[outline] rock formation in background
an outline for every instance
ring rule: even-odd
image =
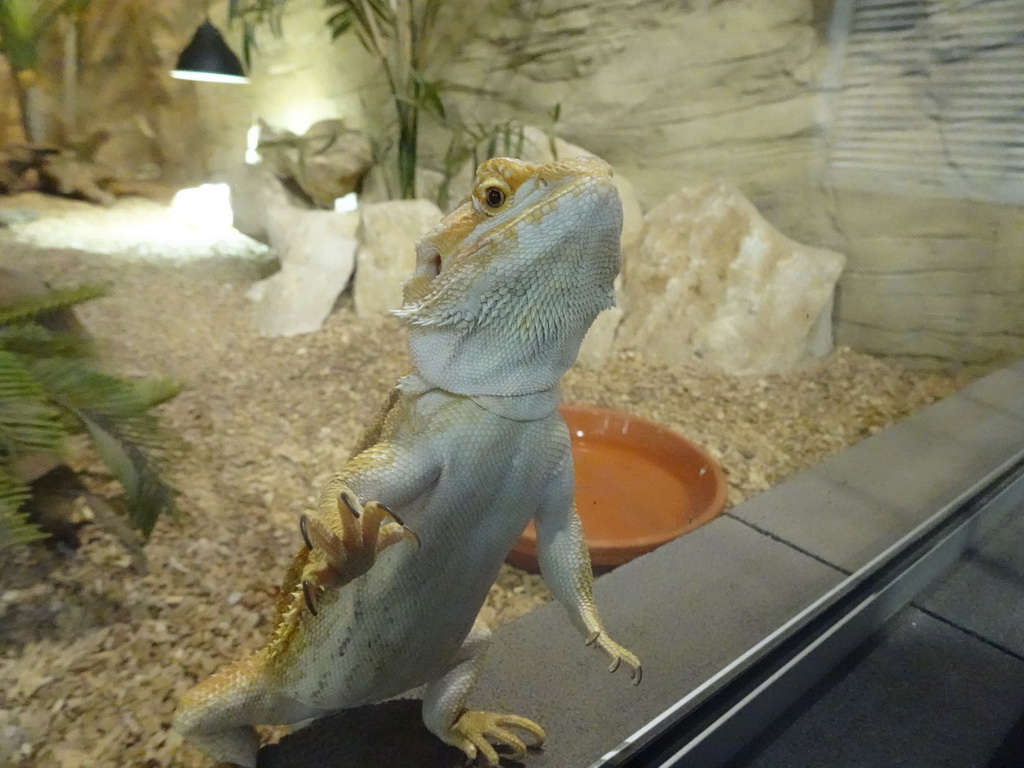
[[[10,194],[32,190],[86,200],[94,203],[109,204],[114,201],[116,193],[123,187],[110,167],[96,160],[97,153],[110,138],[109,132],[101,130],[84,140],[65,142],[63,146],[47,146],[13,143],[0,146],[0,194]]]
[[[255,320],[259,334],[269,337],[293,336],[318,330],[333,308],[337,298],[348,285],[354,270],[357,245],[356,236],[359,218],[356,212],[341,213],[311,208],[309,202],[289,189],[266,164],[240,165],[224,176],[230,188],[234,227],[244,234],[268,244],[281,262],[281,270],[251,287],[248,296],[256,302]]]
[[[401,307],[403,284],[412,273],[415,260],[414,243],[441,219],[441,212],[432,202],[421,200],[390,201],[363,205],[358,212],[340,213],[309,208],[264,164],[237,168],[229,177],[236,228],[269,244],[282,263],[280,271],[250,288],[249,297],[257,302],[255,317],[259,334],[270,337],[290,336],[318,330],[356,273],[353,287],[357,313],[365,317]]]
[[[621,305],[600,315],[580,349],[580,364],[599,368],[615,346],[637,348],[653,358],[675,366],[699,360],[736,374],[782,372],[831,350],[831,299],[846,258],[835,252],[800,245],[775,230],[739,191],[722,182],[678,190],[644,217],[630,182],[616,175],[624,211],[623,243],[623,283],[619,288]],[[265,238],[281,258],[282,270],[254,288],[259,332],[267,336],[285,336],[314,331],[320,327],[353,274],[356,312],[363,318],[402,306],[402,286],[414,269],[416,241],[442,218],[440,208],[427,200],[400,200],[363,204],[358,213],[344,214],[306,208],[279,177],[282,163],[296,161],[282,153],[275,162],[240,170],[231,181],[237,226],[252,235]],[[539,163],[591,153],[528,126],[523,129],[520,157]],[[469,178],[457,180],[455,189],[469,185]]]
[[[342,120],[331,119],[316,122],[301,136],[287,130],[274,128],[261,121],[258,151],[263,160],[279,178],[290,180],[309,197],[312,202],[321,207],[332,207],[335,199],[358,190],[363,177],[373,164],[372,148],[365,134],[348,128]]]
[[[276,211],[271,244],[281,261],[281,270],[250,289],[249,297],[257,300],[256,321],[258,333],[267,337],[293,336],[318,330],[330,313],[338,297],[347,286],[354,270],[357,246],[356,233],[359,218],[357,213],[289,208]]]
[[[814,356],[825,355],[831,348],[831,315],[834,289],[845,262],[842,254],[799,244],[775,230],[737,189],[721,182],[680,189],[646,215],[646,231],[636,258],[625,263],[622,301],[626,314],[616,343],[641,350],[650,357],[674,366],[700,360],[732,374],[784,372]]]
[[[234,227],[240,232],[269,246],[274,238],[271,233],[279,219],[283,221],[288,219],[287,213],[291,209],[311,209],[310,202],[286,186],[266,164],[239,164],[222,175],[220,180],[229,185]],[[283,219],[278,214],[284,212]]]

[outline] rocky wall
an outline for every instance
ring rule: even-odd
[[[77,78],[65,77],[65,24],[56,24],[43,39],[41,75],[44,91],[47,140],[52,143],[80,140],[102,129],[111,135],[97,156],[121,178],[162,179],[172,181],[199,178],[206,172],[196,148],[202,144],[201,125],[196,121],[197,107],[194,89],[168,76],[178,53],[202,19],[205,5],[201,0],[153,2],[149,0],[118,0],[92,3],[74,19]],[[0,98],[0,139],[2,143],[23,141],[10,74],[5,61],[0,64],[0,94],[11,98]]]
[[[930,366],[958,362],[994,364],[1024,352],[1024,210],[1011,205],[894,195],[877,189],[827,188],[824,131],[829,102],[820,96],[832,0],[451,0],[443,5],[440,31],[430,43],[428,75],[450,85],[442,92],[450,117],[483,127],[511,119],[544,126],[553,107],[560,106],[557,134],[608,159],[634,186],[647,211],[682,187],[722,180],[738,188],[777,229],[797,241],[836,250],[849,256],[836,298],[836,342]],[[383,142],[391,108],[378,71],[352,35],[331,41],[321,0],[288,0],[282,40],[263,32],[248,87],[173,81],[166,73],[205,12],[201,0],[115,0],[94,4],[82,22],[79,131],[107,126],[115,134],[105,157],[126,173],[196,180],[222,176],[243,160],[247,130],[257,116],[298,133],[321,118],[340,117]],[[440,170],[449,133],[429,118],[422,123],[421,161]],[[226,29],[226,0],[211,5],[210,16],[238,49],[237,29]],[[8,104],[0,109],[0,140],[12,140],[18,133]],[[59,55],[49,64],[50,77],[59,76]],[[0,89],[8,90],[0,67]]]
[[[815,110],[818,74],[823,58],[823,9],[809,0],[729,1],[605,0],[451,0],[444,5],[436,39],[431,41],[427,75],[451,86],[441,91],[450,116],[467,124],[489,126],[510,119],[543,126],[551,109],[560,104],[559,135],[606,158],[636,183],[646,208],[681,186],[721,178],[737,185],[777,225],[805,241],[824,211],[809,183],[817,129]],[[332,42],[324,24],[326,16],[320,0],[287,0],[283,40],[261,33],[249,88],[239,91],[197,86],[207,165],[218,172],[244,149],[244,133],[254,116],[297,132],[324,117],[342,117],[382,141],[391,109],[379,72],[351,34]],[[435,120],[424,119],[421,126],[423,163],[440,171],[450,133]]]
[[[824,58],[821,11],[808,0],[746,0],[669,2],[665,0],[558,0],[488,3],[491,12],[461,13],[458,18],[464,28],[441,54],[440,73],[448,80],[469,88],[471,94],[451,94],[452,110],[465,120],[496,122],[510,117],[541,125],[554,105],[560,105],[559,135],[606,158],[635,184],[645,209],[682,186],[722,179],[739,187],[772,222],[798,239],[808,240],[823,210],[809,182],[817,132],[815,109],[819,72]]]
[[[859,190],[826,187],[825,111],[832,102],[820,94],[832,2],[730,0],[725,2],[592,1],[506,3],[502,14],[460,15],[466,30],[441,69],[449,80],[473,86],[474,94],[453,102],[466,118],[494,121],[513,116],[539,122],[554,104],[562,105],[558,133],[608,159],[633,182],[647,211],[681,187],[722,179],[738,187],[773,225],[796,240],[837,250],[849,257],[837,291],[835,341],[928,368],[956,363],[993,366],[1024,353],[1024,208],[1012,205],[888,194],[871,185]]]
[[[913,367],[945,367],[953,363],[987,368],[1008,363],[1024,354],[1024,210],[1021,206],[947,198],[915,197],[843,188],[830,190],[833,219],[833,247],[847,254],[848,261],[837,290],[835,317],[835,341],[872,353],[899,358]]]
[[[999,365],[1024,354],[1024,185],[1021,170],[1020,129],[1024,7],[1015,0],[992,0],[982,3],[914,3],[901,8],[848,4],[836,14],[837,46],[825,68],[822,104],[828,150],[827,197],[833,217],[821,237],[837,236],[831,246],[849,254],[848,266],[840,283],[835,315],[837,340],[872,352],[900,357],[917,366],[940,366],[955,362],[985,366]]]

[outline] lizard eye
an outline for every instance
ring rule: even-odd
[[[505,202],[506,196],[505,192],[500,187],[492,186],[485,190],[485,199],[488,206],[492,208],[499,208]]]
[[[476,202],[477,209],[488,215],[496,213],[502,209],[508,202],[512,193],[511,187],[505,180],[498,176],[491,176],[478,183],[473,192]]]
[[[506,180],[497,174],[478,180],[473,189],[473,204],[477,210],[489,216],[493,216],[507,206],[512,196],[512,188]]]

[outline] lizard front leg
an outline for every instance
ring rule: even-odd
[[[309,555],[297,577],[308,609],[315,615],[317,598],[325,589],[341,587],[367,572],[384,549],[405,539],[419,548],[419,538],[390,507],[375,499],[362,504],[353,487],[375,494],[383,492],[390,504],[404,505],[435,481],[439,469],[431,460],[416,460],[414,451],[404,451],[388,443],[379,443],[351,458],[343,469],[331,478],[321,493],[316,510],[300,516],[300,530]]]
[[[532,735],[535,747],[542,745],[546,737],[542,728],[531,720],[515,715],[467,709],[465,704],[481,670],[483,655],[490,641],[490,630],[478,619],[462,645],[452,666],[444,675],[427,686],[423,703],[423,720],[427,728],[442,740],[462,750],[470,760],[475,760],[479,754],[491,766],[499,765],[499,756],[493,744],[509,746],[517,758],[525,755],[527,746],[510,728],[518,728]]]
[[[586,644],[602,651],[611,661],[609,671],[614,672],[624,663],[634,684],[639,686],[642,676],[641,662],[634,654],[613,640],[606,631],[597,612],[593,596],[593,575],[579,517],[572,499],[574,489],[571,458],[569,454],[556,476],[549,492],[549,498],[536,517],[539,566],[543,577],[557,599],[566,609],[573,623],[586,639]]]
[[[256,765],[259,742],[253,723],[287,724],[326,714],[325,709],[294,688],[294,670],[316,661],[317,646],[310,634],[324,617],[317,615],[315,587],[338,586],[370,569],[379,551],[403,538],[414,538],[380,502],[361,505],[352,490],[379,497],[401,508],[434,484],[440,469],[432,457],[412,449],[404,451],[382,442],[353,457],[329,482],[322,493],[316,513],[307,517],[304,528],[308,549],[300,550],[284,577],[272,633],[263,648],[222,669],[188,691],[180,701],[174,717],[174,728],[216,759],[247,767]],[[348,543],[355,547],[355,557],[349,550]]]
[[[341,587],[368,571],[382,550],[403,540],[408,540],[418,548],[419,540],[415,533],[404,524],[393,511],[379,502],[371,501],[363,505],[349,488],[343,485],[337,496],[337,510],[328,516],[321,510],[300,516],[300,531],[308,550],[321,553],[319,557],[311,557],[303,568],[301,581],[304,598],[311,612],[316,614],[315,594],[329,587]]]

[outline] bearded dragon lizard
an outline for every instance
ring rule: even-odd
[[[521,729],[539,745],[546,738],[540,726],[521,716],[467,709],[466,702],[480,670],[489,631],[475,619],[504,558],[529,520],[536,521],[541,573],[581,634],[611,660],[610,672],[624,665],[639,684],[641,662],[606,633],[593,603],[591,566],[574,505],[573,467],[568,430],[557,410],[560,379],[575,359],[584,335],[598,313],[614,303],[613,283],[620,262],[621,207],[608,164],[594,157],[538,165],[497,158],[480,165],[472,193],[416,245],[416,266],[397,314],[408,324],[413,371],[398,381],[378,421],[322,491],[316,510],[303,516],[299,525],[305,543],[285,577],[274,630],[266,646],[186,692],[175,715],[175,727],[215,759],[254,767],[260,742],[253,724],[289,724],[388,698],[425,684],[422,713],[425,726],[442,740],[497,766],[499,744],[522,756],[527,746],[512,729]]]

